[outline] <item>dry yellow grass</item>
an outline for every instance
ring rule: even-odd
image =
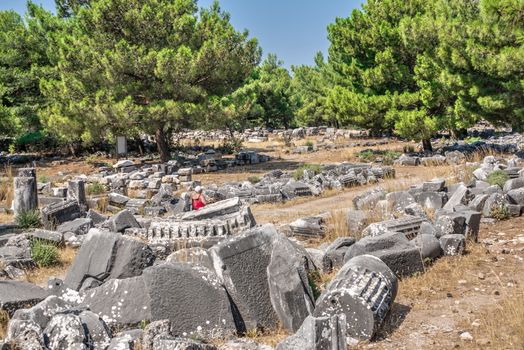
[[[491,310],[487,310],[481,313],[480,324],[479,329],[475,332],[475,336],[480,337],[485,337],[489,342],[489,347],[493,349],[524,349],[524,287],[520,286],[515,290],[510,291],[506,290],[503,294],[503,299]]]
[[[69,267],[72,263],[76,255],[76,250],[70,247],[66,247],[59,250],[58,264],[52,267],[40,268],[35,269],[29,272],[26,277],[27,281],[39,285],[46,285],[48,278],[52,276],[59,277],[63,277],[65,273]]]
[[[1,214],[0,212],[0,223],[12,223],[14,220],[14,218],[13,214],[10,214],[2,212]]]
[[[246,332],[245,337],[251,339],[258,343],[265,344],[274,347],[276,347],[277,344],[290,335],[281,325],[278,329],[263,332],[259,330],[253,329]]]
[[[9,314],[4,310],[0,310],[0,339],[5,339],[5,338],[7,334],[7,328],[9,320]]]
[[[0,176],[0,203],[3,202],[6,207],[10,207],[11,203],[13,199],[13,170],[11,166],[5,166],[3,172]]]

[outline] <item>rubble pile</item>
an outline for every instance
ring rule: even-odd
[[[109,202],[115,212],[110,218],[90,209],[90,199],[86,196],[84,179],[69,182],[61,200],[42,206],[41,214],[45,228],[1,235],[0,240],[0,258],[3,262],[0,284],[0,306],[10,317],[5,341],[0,348],[39,349],[239,349],[270,350],[267,346],[237,338],[254,329],[270,331],[283,327],[289,334],[275,349],[343,349],[360,340],[371,340],[377,335],[395,301],[399,278],[424,272],[425,261],[464,253],[468,241],[477,241],[481,220],[492,222],[521,214],[524,206],[524,171],[510,161],[487,156],[474,173],[475,178],[467,183],[449,184],[440,179],[424,182],[405,191],[387,192],[379,187],[371,189],[354,198],[353,207],[346,209],[348,235],[316,247],[304,247],[298,238],[322,237],[326,229],[325,215],[301,219],[290,225],[290,236],[286,236],[272,224],[258,225],[250,210],[251,197],[275,195],[282,199],[315,194],[325,189],[372,183],[393,173],[392,169],[350,164],[326,166],[318,173],[305,169],[298,180],[281,171],[270,172],[257,183],[210,188],[209,192],[217,201],[197,211],[184,211],[184,199],[173,202],[172,191],[161,176],[156,201],[161,208],[176,208],[167,216],[143,215],[131,198],[116,191],[136,180],[129,178],[145,170],[128,163],[121,163],[118,167],[131,169],[106,175],[132,174],[125,181],[116,176]],[[76,258],[63,279],[51,278],[46,289],[17,279],[36,266],[30,248],[34,239],[58,246],[67,245],[79,247]],[[34,198],[41,199],[34,181],[34,169],[21,169],[14,181],[18,185],[15,197],[19,214],[35,208]],[[314,276],[336,270],[335,277],[323,288],[318,287]],[[177,171],[180,182],[190,182],[191,170]],[[384,220],[370,223],[370,210]],[[502,175],[504,182],[493,183],[493,174]]]

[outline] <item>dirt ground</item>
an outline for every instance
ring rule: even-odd
[[[492,225],[482,224],[479,243],[469,243],[466,256],[441,258],[430,266],[424,274],[404,279],[400,283],[399,292],[389,316],[375,341],[356,345],[360,349],[524,349],[524,240],[524,218],[520,217]],[[316,164],[325,164],[345,161],[356,162],[356,153],[369,147],[348,147],[299,155],[293,154],[281,143],[274,141],[263,144],[247,144],[247,148],[260,150],[277,158],[272,162],[246,167],[238,167],[222,172],[196,175],[194,179],[201,180],[204,184],[246,180],[251,176],[261,176],[271,169],[293,170],[305,163]],[[299,218],[351,207],[353,198],[372,186],[362,186],[339,191],[327,191],[319,197],[300,198],[286,203],[255,205],[251,209],[258,223],[286,224]],[[443,166],[439,167],[396,167],[396,178],[383,181],[378,185],[389,191],[400,190],[433,178],[445,178],[449,183],[462,180],[460,171],[453,167]],[[47,177],[52,181],[68,175],[94,172],[96,168],[79,159],[38,164],[38,175]],[[387,145],[371,148],[376,149],[402,150],[407,143],[393,141]],[[285,333],[264,337],[254,336],[260,341],[274,345]],[[29,277],[36,283],[44,282],[47,272]],[[9,215],[0,214],[0,223],[13,220]],[[64,262],[73,260],[70,252],[65,252]],[[60,271],[49,271],[49,274],[60,275]]]

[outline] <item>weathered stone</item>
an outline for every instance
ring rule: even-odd
[[[432,260],[436,259],[442,255],[442,252],[440,244],[439,239],[434,236],[436,235],[428,234],[419,234],[419,235],[412,240],[412,241],[420,250],[421,257],[424,262],[427,258]]]
[[[381,200],[385,199],[386,193],[382,188],[378,188],[365,192],[364,194],[357,196],[353,199],[353,203],[356,209],[359,210],[373,209],[374,206]]]
[[[160,337],[166,337],[164,336],[170,337],[171,321],[168,319],[164,320],[160,320],[154,321],[147,325],[144,330],[142,340],[142,346],[143,350],[153,350],[155,338]]]
[[[345,314],[339,314],[326,317],[318,317],[308,316],[296,334],[292,335],[285,339],[277,345],[276,350],[294,350],[298,349],[305,350],[343,350],[347,348],[346,334],[347,324]]]
[[[233,302],[238,309],[239,314],[236,318],[237,326],[241,331],[260,327],[271,328],[278,324],[278,317],[273,308],[271,301],[267,275],[267,267],[270,263],[273,246],[273,241],[279,236],[273,225],[265,225],[254,228],[238,236],[225,241],[210,249],[210,254],[212,258],[216,274],[224,284]]]
[[[463,185],[460,185],[455,191],[448,201],[444,206],[443,209],[449,211],[453,211],[455,206],[468,204],[467,203],[467,197],[469,193],[469,191],[467,187]]]
[[[506,193],[513,190],[524,188],[524,178],[514,178],[516,179],[511,179],[506,182],[503,188],[503,191]]]
[[[374,256],[362,255],[349,260],[330,283],[318,300],[314,313],[316,317],[328,317],[336,315],[345,315],[346,319],[352,321],[346,323],[347,336],[362,340],[369,340],[374,336],[384,321],[396,297],[398,286],[398,279],[386,264]]]
[[[267,273],[270,297],[273,308],[277,314],[284,328],[294,332],[298,330],[306,317],[312,313],[315,303],[313,292],[309,284],[308,270],[315,268],[310,266],[308,254],[304,249],[293,243],[284,236],[279,236],[273,245],[273,249],[270,262],[267,268]]]
[[[183,263],[170,263],[149,268],[144,271],[143,276],[151,301],[151,310],[152,320],[170,319],[171,323],[171,333],[176,336],[190,335],[211,336],[224,336],[237,331],[234,314],[228,295],[215,275],[207,269]]]
[[[63,245],[64,241],[63,234],[60,232],[47,230],[37,229],[36,231],[30,232],[26,234],[29,239],[34,239],[46,242],[47,243],[53,244],[58,246]]]
[[[14,196],[12,205],[15,216],[18,216],[26,212],[32,211],[38,209],[38,193],[36,185],[36,178],[32,177],[14,177]]]
[[[356,242],[355,238],[351,237],[339,237],[334,241],[327,247],[323,256],[322,265],[321,265],[324,272],[330,273],[333,269],[337,269],[343,266],[344,262],[344,257],[346,253],[352,245]]]
[[[117,244],[121,236],[120,234],[104,232],[96,229],[91,229],[88,234],[74,260],[73,263],[68,271],[64,281],[65,285],[74,290],[80,290],[87,277],[92,277],[100,281],[108,278],[110,273],[111,269],[117,250]]]
[[[376,237],[368,236],[363,238],[350,247],[344,258],[346,262],[354,257],[367,254],[373,255],[379,258],[392,270],[399,276],[407,276],[415,273],[424,271],[424,267],[419,249],[405,237],[404,233],[393,232],[389,232]]]
[[[447,201],[447,195],[442,192],[422,192],[414,195],[415,201],[419,204],[424,208],[435,210],[441,209]]]
[[[478,196],[477,194],[469,204],[469,207],[473,210],[477,211],[482,212],[484,208],[486,202],[489,197],[489,195],[485,194],[479,194]]]
[[[0,281],[0,308],[6,311],[11,317],[17,309],[30,307],[40,302],[48,296],[48,294],[46,290],[31,283],[19,281]]]
[[[507,204],[505,197],[502,194],[496,193],[489,196],[486,201],[483,209],[482,213],[485,218],[492,218],[499,215],[503,215],[502,211],[503,212]]]
[[[189,339],[174,338],[167,336],[160,336],[155,338],[152,350],[216,350],[217,348],[213,345],[207,344],[197,341]]]
[[[119,233],[103,232],[96,229],[92,229],[87,236],[72,265],[68,271],[64,282],[70,288],[74,290],[85,289],[91,286],[97,286],[96,280],[100,283],[108,279],[115,278],[126,278],[140,275],[145,268],[152,265],[154,258],[153,253],[149,247],[144,243],[133,239],[129,237],[123,237]]]
[[[218,346],[218,350],[275,350],[271,346],[263,344],[258,343],[252,340],[243,338],[233,339],[225,343]]]
[[[80,317],[72,313],[55,314],[44,330],[46,346],[51,349],[58,350],[88,350],[88,336],[80,318]]]
[[[524,204],[524,188],[518,188],[520,189],[515,189],[508,191],[507,196],[508,200],[509,198],[510,203],[519,205],[523,206]]]
[[[289,224],[290,229],[294,236],[313,237],[324,237],[324,232],[323,219],[320,217],[308,217],[306,218],[302,218],[295,221]]]
[[[42,222],[45,228],[49,230],[52,230],[63,223],[74,220],[81,217],[82,215],[79,205],[76,201],[66,201],[49,205],[41,209],[41,214]]]
[[[119,207],[124,207],[126,204],[130,199],[129,197],[123,195],[118,193],[112,192],[113,193],[109,193],[108,196],[109,204]]]
[[[445,180],[440,179],[436,179],[429,182],[424,182],[422,185],[422,190],[425,192],[440,192],[444,190],[445,184]]]
[[[98,315],[109,325],[122,326],[137,325],[142,321],[149,321],[152,319],[151,314],[151,302],[147,286],[142,276],[118,280],[110,280],[98,287],[82,292],[82,306],[87,307]],[[172,287],[164,292],[171,293],[173,289]]]
[[[63,299],[53,295],[51,295],[42,301],[32,307],[28,309],[20,309],[15,312],[11,320],[29,320],[33,322],[38,325],[43,330],[49,322],[52,316],[60,312],[62,312],[72,308],[73,306],[71,303],[67,302]],[[16,331],[11,331],[12,334],[16,333]],[[14,335],[18,337],[18,334]]]
[[[143,331],[139,329],[134,330],[121,332],[112,338],[109,346],[107,350],[133,350],[141,344],[142,334],[143,336]]]
[[[177,262],[188,263],[193,265],[205,267],[211,270],[215,269],[214,268],[210,257],[208,251],[199,247],[189,248],[179,250],[173,253],[167,257],[166,262]]]
[[[444,235],[453,234],[457,234],[466,235],[466,220],[465,216],[458,213],[453,212],[451,213],[447,213],[439,215],[436,220],[435,225],[437,229],[437,237],[440,237]]]
[[[22,320],[16,319],[9,322],[7,333],[7,337],[8,343],[16,345],[16,349],[25,350],[42,350],[47,349],[44,344],[44,339],[41,328],[33,321],[29,320]],[[9,346],[7,350],[13,350],[13,346]]]
[[[455,234],[451,234],[440,237],[440,244],[444,255],[449,256],[461,255],[465,252],[466,244],[465,235]]]
[[[86,218],[91,219],[94,226],[102,223],[106,221],[108,218],[108,217],[99,213],[92,209],[88,209],[90,210],[87,213]]]
[[[114,232],[123,232],[129,228],[140,228],[140,224],[137,221],[133,214],[126,208],[110,218],[107,222],[109,229]]]
[[[410,216],[406,216],[398,219],[384,221],[372,224],[367,227],[363,232],[364,235],[369,236],[378,236],[388,232],[400,232],[404,234],[408,239],[414,238],[419,232],[421,226],[423,222],[427,221],[427,219],[423,217]]]
[[[369,216],[368,213],[362,210],[357,210],[349,209],[347,212],[347,222],[348,228],[350,233],[355,235],[360,234],[365,227]]]
[[[398,192],[392,192],[387,194],[386,197],[387,204],[389,209],[398,212],[403,212],[405,207],[415,203],[415,199],[408,192],[404,191]]]
[[[75,200],[79,204],[81,211],[86,212],[88,207],[85,188],[85,181],[81,180],[68,181],[67,196],[67,200]]]
[[[77,235],[86,235],[92,226],[92,220],[88,218],[79,218],[62,224],[57,227],[56,230],[61,233],[71,232]]]
[[[80,313],[79,317],[86,332],[88,349],[104,349],[108,347],[110,343],[111,339],[111,332],[103,320],[99,318],[99,316],[94,313],[87,310]]]

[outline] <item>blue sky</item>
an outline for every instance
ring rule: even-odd
[[[315,53],[320,50],[326,53],[329,46],[326,27],[338,17],[347,17],[354,8],[360,8],[364,0],[227,0],[220,0],[221,7],[230,13],[233,25],[239,30],[248,29],[251,35],[258,38],[265,54],[270,53],[276,53],[284,62],[287,67],[300,64],[312,64]],[[12,9],[24,14],[26,0],[0,0],[0,10]],[[36,3],[42,5],[48,9],[55,9],[54,0],[32,0]],[[209,6],[214,0],[199,0],[199,6]]]

